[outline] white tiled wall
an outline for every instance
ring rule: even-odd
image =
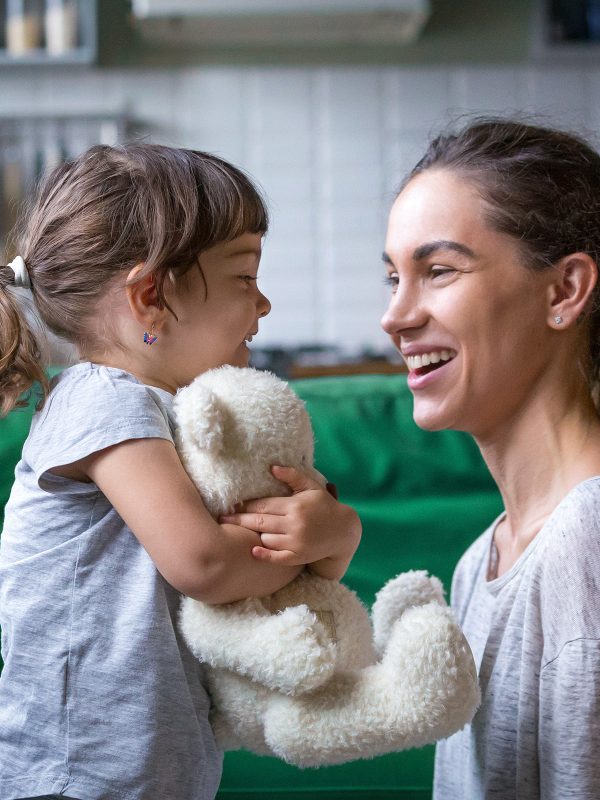
[[[398,181],[422,154],[430,134],[461,113],[512,112],[541,115],[542,119],[593,135],[600,126],[600,68],[470,67],[385,67],[277,68],[193,68],[149,71],[123,70],[0,73],[0,115],[31,112],[86,113],[128,111],[148,139],[170,144],[211,150],[241,165],[259,181],[271,202],[272,222],[262,265],[262,286],[273,302],[273,310],[262,326],[260,345],[328,343],[354,350],[367,346],[379,349],[387,344],[378,324],[386,299],[380,261],[386,218]]]

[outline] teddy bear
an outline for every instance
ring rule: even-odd
[[[405,572],[392,579],[378,593],[370,614],[355,593],[341,583],[312,574],[308,566],[291,584],[268,596],[214,606],[185,597],[180,608],[179,627],[190,650],[205,666],[212,703],[211,720],[218,744],[225,750],[246,749],[261,755],[273,755],[299,767],[331,765],[421,746],[451,735],[470,721],[481,698],[472,653],[444,598],[441,582],[423,571]],[[249,498],[290,494],[290,490],[272,476],[270,466],[274,464],[296,467],[325,486],[325,479],[313,466],[313,430],[304,403],[283,380],[266,371],[225,366],[204,373],[177,393],[174,403],[177,448],[185,467],[215,519]]]

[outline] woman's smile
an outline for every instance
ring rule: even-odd
[[[413,391],[417,391],[428,386],[432,382],[448,375],[450,366],[456,357],[457,353],[452,349],[428,349],[421,354],[410,355],[402,353],[409,371],[408,378],[408,382],[409,388]]]
[[[392,293],[382,325],[408,365],[408,386],[413,393],[415,422],[426,429],[454,428],[480,434],[512,414],[522,397],[530,392],[552,357],[553,339],[547,335],[544,283],[549,275],[526,268],[517,240],[492,229],[486,220],[486,206],[474,187],[450,170],[431,170],[413,178],[396,199],[390,215],[384,260]]]

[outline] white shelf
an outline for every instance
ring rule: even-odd
[[[17,55],[10,52],[4,47],[0,47],[0,68],[26,67],[84,65],[93,64],[97,58],[97,0],[78,0],[78,34],[79,42],[78,46],[59,55],[51,54],[43,46]],[[0,26],[4,27],[6,21],[0,14]]]

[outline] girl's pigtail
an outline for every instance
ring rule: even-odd
[[[0,267],[0,417],[8,414],[13,408],[26,405],[28,401],[22,396],[35,382],[39,382],[44,398],[48,391],[48,380],[43,367],[40,348],[29,323],[16,297],[9,289],[15,282],[15,275],[11,267]]]

